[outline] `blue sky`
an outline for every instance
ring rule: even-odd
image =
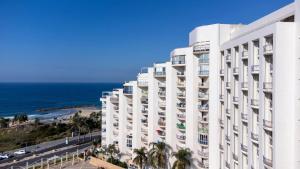
[[[220,23],[242,23],[246,24],[292,2],[291,0],[185,0],[41,0],[0,0],[0,82],[119,82],[134,79],[141,67],[150,66],[155,62],[163,62],[169,59],[169,53],[173,48],[188,46],[188,34],[194,27],[207,24]]]

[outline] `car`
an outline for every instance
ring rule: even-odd
[[[13,153],[17,155],[21,155],[26,154],[26,152],[23,148],[23,150],[19,150],[15,152]]]
[[[7,159],[11,157],[9,154],[0,154],[0,159]]]

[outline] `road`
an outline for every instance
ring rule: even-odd
[[[76,137],[72,137],[74,138],[70,138],[69,141],[68,145],[66,145],[65,140],[65,139],[54,140],[54,141],[42,143],[37,145],[31,146],[26,148],[26,151],[30,151],[31,152],[23,155],[18,155],[14,157],[7,159],[1,160],[0,163],[0,168],[2,169],[2,166],[6,166],[6,163],[9,164],[13,162],[14,160],[16,161],[20,161],[25,158],[33,156],[34,154],[38,155],[47,152],[57,149],[63,148],[67,146],[74,145],[76,145],[78,142],[78,138]],[[94,133],[81,136],[80,142],[81,144],[84,143],[91,142],[92,140],[99,139],[100,137],[100,132],[94,132]],[[12,151],[8,153],[12,155],[14,151]],[[39,157],[37,158],[42,158],[40,157]]]
[[[70,153],[74,153],[78,151],[76,150],[79,150],[79,152],[89,147],[92,143],[90,142],[88,143],[87,143],[77,146],[70,147],[70,148],[59,151],[53,152],[45,155],[37,156],[33,158],[27,160],[16,162],[12,164],[8,164],[4,166],[1,166],[1,169],[11,169],[12,167],[16,169],[17,168],[25,168],[26,166],[27,161],[29,163],[27,164],[32,164],[36,162],[41,161],[41,159],[47,160],[45,159],[50,158],[54,156],[62,156],[66,154],[66,152]]]

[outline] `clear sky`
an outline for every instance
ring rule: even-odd
[[[141,67],[150,66],[155,62],[163,62],[169,59],[169,52],[174,48],[188,46],[188,34],[194,27],[207,24],[220,23],[242,23],[246,24],[292,2],[292,0],[25,0],[0,0],[0,82],[120,82],[134,79]]]

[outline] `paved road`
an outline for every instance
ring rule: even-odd
[[[60,140],[56,140],[48,142],[47,142],[32,146],[26,148],[26,151],[29,151],[30,153],[22,155],[19,155],[12,158],[6,159],[0,161],[0,164],[5,163],[9,163],[14,161],[15,160],[19,161],[20,160],[33,155],[34,154],[39,154],[56,149],[62,148],[67,146],[65,142],[65,139],[58,139]],[[90,134],[85,134],[87,135],[81,136],[80,142],[82,143],[90,141]],[[70,138],[68,145],[73,145],[78,143],[78,138],[76,137],[72,137],[74,138]],[[92,140],[101,138],[100,137],[100,132],[96,132],[92,133]],[[12,155],[14,151],[12,151],[8,153]]]
[[[13,167],[13,168],[17,169],[21,168],[25,168],[26,166],[27,161],[29,165],[30,165],[36,162],[41,161],[41,159],[45,160],[54,156],[62,156],[66,154],[66,152],[70,153],[74,153],[78,151],[76,150],[82,151],[88,147],[91,146],[92,143],[90,142],[88,143],[87,143],[77,146],[70,147],[70,148],[59,151],[58,151],[44,155],[38,156],[35,157],[30,159],[18,162],[12,163],[14,164],[9,164],[1,167],[1,169],[11,169],[12,165]]]

